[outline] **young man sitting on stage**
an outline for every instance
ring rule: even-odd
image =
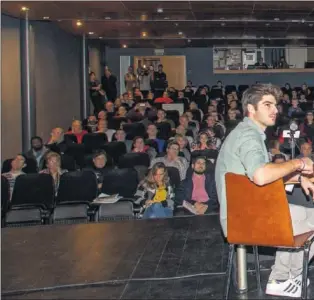
[[[276,120],[277,110],[276,106],[280,93],[280,89],[270,84],[258,84],[246,90],[243,95],[242,100],[243,111],[246,116],[228,136],[222,146],[216,164],[215,176],[220,207],[220,219],[225,236],[227,236],[227,206],[225,176],[227,172],[248,176],[250,180],[257,185],[262,186],[273,182],[281,178],[288,178],[292,181],[300,181],[302,188],[307,195],[314,192],[314,184],[305,175],[313,174],[313,161],[308,158],[295,159],[277,164],[269,162],[269,156],[265,144],[265,129],[269,126],[273,126]],[[277,251],[275,263],[272,269],[266,289],[266,294],[290,297],[301,297],[301,286],[303,255],[302,251],[296,252],[283,251]],[[293,204],[289,204],[294,235],[305,233],[314,230],[314,207],[310,208]],[[310,253],[310,259],[313,257],[314,249],[313,244]]]

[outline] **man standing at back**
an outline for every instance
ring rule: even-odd
[[[305,175],[313,174],[313,161],[308,158],[296,159],[277,164],[269,162],[269,158],[265,144],[265,129],[269,126],[273,126],[276,120],[277,110],[276,106],[280,93],[280,89],[270,84],[258,84],[246,90],[243,95],[242,100],[243,111],[246,116],[228,136],[222,146],[216,164],[215,177],[219,203],[220,201],[220,219],[224,234],[227,238],[227,206],[225,176],[228,172],[247,176],[253,182],[258,186],[262,186],[273,182],[281,178],[289,178],[289,180],[300,181],[302,187],[306,194],[314,193],[314,185]],[[303,254],[301,251],[293,253],[285,251],[277,251],[276,258],[266,289],[266,294],[290,297],[301,297],[301,283]],[[294,235],[305,233],[314,229],[314,208],[307,208],[302,206],[290,204],[290,210]],[[313,244],[310,253],[312,259],[314,252]]]

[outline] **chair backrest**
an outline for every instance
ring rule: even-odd
[[[149,167],[150,163],[150,159],[148,154],[146,153],[137,153],[133,152],[135,153],[127,153],[121,157],[120,156],[119,162],[118,164],[119,168],[131,168],[138,165],[142,165],[148,167]]]
[[[102,149],[104,145],[107,141],[107,135],[104,133],[88,133],[83,136],[82,142],[85,146],[86,153],[87,152],[92,152],[93,150],[97,150]]]
[[[67,141],[71,143],[71,142],[78,143],[77,138],[74,134],[67,133],[69,134],[65,134],[64,137],[65,141]]]
[[[251,182],[248,177],[241,175],[230,173],[225,174],[226,184],[227,210],[227,238],[229,243],[249,245],[272,246],[294,246],[294,241],[291,218],[283,181],[279,180],[264,186],[258,186]]]
[[[173,167],[167,167],[167,170],[169,177],[171,185],[176,188],[180,185],[181,180],[179,170],[177,168]]]
[[[133,197],[136,191],[138,184],[138,176],[137,171],[133,168],[125,168],[121,169],[112,169],[104,173],[103,179],[102,192],[109,195],[118,194],[124,197]]]
[[[3,176],[1,176],[1,209],[2,213],[5,213],[7,211],[9,200],[9,183],[7,179]]]
[[[132,140],[137,136],[139,136],[144,137],[146,133],[145,127],[143,123],[136,122],[136,123],[127,124],[123,124],[123,130],[125,131],[127,140]]]
[[[97,181],[95,173],[92,171],[87,170],[85,171],[77,171],[65,173],[61,176],[60,181],[57,199],[57,203],[66,202],[91,202],[96,198],[97,194]]]
[[[114,161],[114,162],[117,166],[120,157],[125,154],[126,154],[127,151],[126,146],[124,142],[123,142],[116,141],[112,142],[105,144],[104,149],[106,151],[107,155],[110,155]]]
[[[157,131],[158,129],[157,137],[161,139],[166,140],[171,136],[171,126],[169,122],[159,122],[161,123],[156,123]]]
[[[24,175],[21,175],[16,178],[11,201],[11,207],[24,206],[31,206],[42,207],[48,209],[53,208],[54,204],[54,185],[52,176],[48,174],[28,174]]]

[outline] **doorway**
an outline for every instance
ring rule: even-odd
[[[134,71],[140,66],[145,67],[153,66],[155,71],[159,70],[158,69],[158,65],[161,64],[163,65],[163,69],[167,76],[168,86],[173,87],[180,90],[185,88],[186,84],[186,56],[134,56]]]

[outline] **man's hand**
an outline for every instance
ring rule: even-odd
[[[310,179],[306,177],[302,177],[301,180],[301,186],[304,191],[305,191],[306,195],[310,195],[314,201],[314,185],[310,180]]]
[[[304,163],[302,165],[301,163],[301,167],[300,170],[302,174],[313,174],[313,162],[310,158],[306,157],[305,157],[300,160]]]

